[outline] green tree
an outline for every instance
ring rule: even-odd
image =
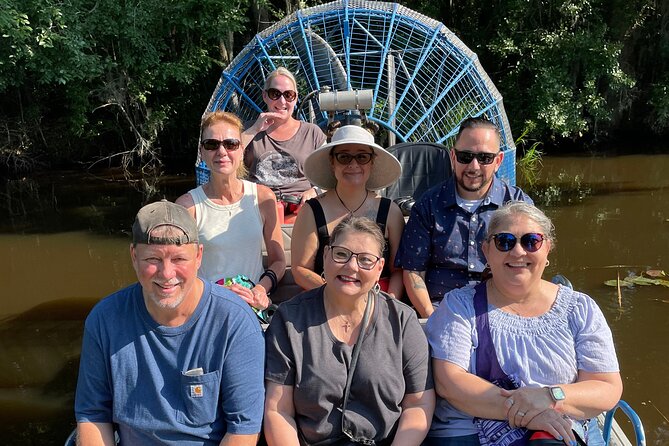
[[[183,140],[169,141],[168,135],[180,135],[180,128],[196,128],[202,111],[222,66],[233,54],[231,34],[243,30],[247,5],[243,0],[183,0],[179,1],[135,0],[8,0],[0,8],[0,24],[2,31],[0,45],[0,82],[1,102],[0,123],[9,130],[0,142],[0,157],[7,163],[17,152],[34,154],[48,150],[50,159],[57,158],[59,149],[64,157],[120,156],[124,165],[152,169],[159,165],[162,145],[182,146]],[[96,152],[90,153],[80,147],[95,147]]]
[[[603,136],[612,128],[620,114],[628,109],[633,98],[635,79],[623,57],[626,32],[644,16],[627,2],[611,7],[611,2],[602,0],[499,0],[492,2],[468,0],[460,2],[430,2],[420,0],[410,5],[441,19],[450,28],[475,52],[503,95],[512,126],[518,134],[525,129],[532,129],[531,138],[558,143],[566,139],[580,143]],[[610,25],[615,20],[616,30]]]

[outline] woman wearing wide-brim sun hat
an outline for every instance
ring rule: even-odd
[[[395,183],[401,174],[401,166],[398,160],[374,141],[374,136],[368,131],[356,125],[346,125],[336,130],[330,142],[320,147],[305,160],[304,173],[311,183],[325,189],[325,193],[307,202],[298,215],[293,228],[291,247],[291,268],[296,283],[306,290],[322,286],[323,256],[324,248],[329,242],[329,235],[339,222],[351,215],[367,217],[377,222],[387,241],[385,267],[379,282],[383,290],[399,299],[403,290],[401,270],[393,270],[394,258],[404,226],[404,218],[398,206],[389,199],[379,196],[377,191]]]

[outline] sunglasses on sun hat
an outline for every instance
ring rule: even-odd
[[[498,233],[489,237],[489,240],[494,240],[495,247],[502,252],[507,252],[512,250],[515,246],[519,238],[510,233]],[[541,247],[544,240],[544,235],[540,233],[526,233],[520,237],[520,244],[523,249],[528,252],[537,252]]]
[[[272,100],[278,100],[282,95],[286,101],[291,102],[295,100],[298,94],[293,90],[287,90],[283,92],[275,88],[268,88],[266,91],[268,97]]]

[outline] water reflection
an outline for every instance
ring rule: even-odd
[[[625,387],[623,396],[637,411],[645,424],[650,444],[669,444],[668,424],[664,415],[669,414],[669,395],[666,377],[669,371],[667,339],[669,335],[669,326],[666,322],[669,314],[669,288],[658,286],[642,286],[621,289],[622,298],[619,306],[617,289],[603,285],[604,281],[639,273],[648,268],[669,270],[669,176],[665,175],[669,167],[669,155],[635,155],[612,158],[550,158],[545,160],[542,176],[544,183],[541,188],[555,193],[548,200],[547,214],[553,219],[557,230],[557,244],[552,255],[548,275],[560,271],[568,276],[576,288],[589,294],[596,300],[606,315],[613,332]],[[562,194],[557,191],[553,178],[562,179],[556,186],[565,188]]]
[[[0,435],[0,444],[60,445],[73,425],[72,405],[83,319],[98,299],[136,280],[129,259],[129,227],[144,198],[113,176],[99,178],[62,171],[38,183],[26,180],[5,183],[0,206],[0,250],[6,254],[0,261],[4,284],[0,312],[0,417],[5,422]],[[536,200],[556,223],[558,240],[546,275],[559,272],[567,275],[576,288],[593,296],[601,306],[613,330],[625,385],[624,397],[641,414],[651,444],[669,444],[669,425],[659,412],[669,414],[669,394],[665,378],[669,373],[669,349],[665,341],[669,336],[669,288],[653,286],[622,289],[622,306],[618,305],[617,289],[603,285],[604,281],[649,267],[669,271],[669,175],[669,155],[642,156],[638,155],[612,158],[546,157]],[[162,190],[166,197],[172,200],[193,185],[189,177],[166,178]]]

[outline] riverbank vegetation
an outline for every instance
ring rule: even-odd
[[[299,6],[292,0],[273,3],[256,0],[6,0],[0,6],[0,170],[11,173],[70,164],[123,166],[134,172],[155,173],[167,166],[191,166],[197,139],[198,122],[222,70],[253,35]],[[625,138],[638,144],[669,136],[669,6],[667,1],[643,0],[465,0],[454,2],[411,0],[402,4],[443,22],[474,51],[501,92],[515,134],[524,134],[527,141],[542,141],[542,150],[596,149]]]

